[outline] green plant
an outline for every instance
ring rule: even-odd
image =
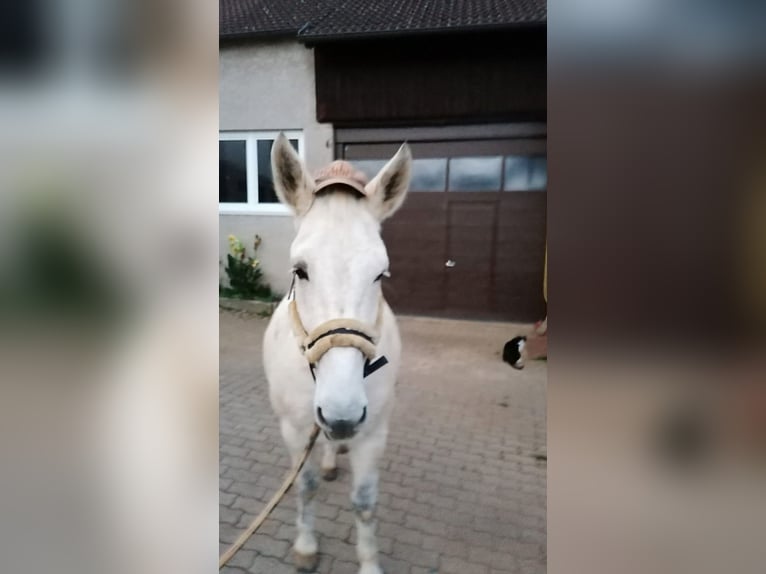
[[[270,287],[263,282],[262,272],[259,260],[249,256],[243,243],[234,235],[229,235],[229,252],[227,256],[227,264],[225,268],[229,283],[228,287],[221,285],[218,290],[221,295],[245,299],[269,299],[273,296]],[[261,238],[255,234],[253,245],[253,255],[261,244]]]

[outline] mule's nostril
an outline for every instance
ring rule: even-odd
[[[357,427],[365,421],[367,416],[367,408],[363,407],[363,412],[361,418],[356,421],[352,419],[327,419],[324,415],[321,407],[317,407],[316,414],[318,422],[328,430],[332,439],[344,439],[352,437],[356,432]]]

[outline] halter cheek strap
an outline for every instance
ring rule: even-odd
[[[325,353],[334,347],[352,347],[358,349],[365,357],[365,362],[363,374],[365,378],[388,363],[387,357],[382,356],[374,360],[376,356],[376,347],[383,318],[384,302],[382,296],[378,308],[378,314],[375,326],[372,328],[354,319],[347,318],[333,319],[323,323],[308,334],[300,318],[294,294],[294,286],[291,286],[289,308],[289,313],[293,331],[300,341],[300,347],[309,364],[312,377],[316,380],[314,371],[318,362]]]

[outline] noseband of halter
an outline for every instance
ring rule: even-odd
[[[304,327],[299,314],[295,298],[293,278],[289,298],[289,313],[293,331],[300,342],[300,348],[308,362],[312,376],[316,381],[315,372],[316,365],[326,352],[335,347],[352,347],[358,349],[366,358],[362,377],[367,377],[388,363],[387,357],[382,356],[376,360],[376,346],[378,341],[383,320],[384,301],[381,295],[375,327],[370,327],[359,321],[349,318],[332,319],[321,324],[309,333]]]

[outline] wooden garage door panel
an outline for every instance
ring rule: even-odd
[[[510,241],[525,241],[530,243],[524,247],[533,246],[539,246],[540,237],[545,235],[547,204],[547,194],[539,192],[507,192],[502,194],[498,211],[498,230],[497,239],[499,243]]]
[[[493,191],[420,191],[413,188],[400,211],[383,225],[383,237],[388,248],[392,277],[383,281],[383,292],[396,312],[472,318],[536,321],[545,315],[545,303],[542,295],[545,248],[547,195],[544,191],[501,191],[502,185]],[[545,155],[545,136],[518,137],[511,135],[477,141],[475,135],[444,141],[433,135],[411,141],[414,158],[465,158],[481,156]],[[340,158],[382,161],[391,157],[407,134],[393,136],[389,139],[365,139],[364,134],[356,133],[345,143],[339,137],[336,150]],[[444,267],[448,258],[457,262],[454,268]],[[452,164],[448,162],[445,182],[449,182]]]
[[[510,295],[506,295],[496,301],[495,308],[495,316],[499,317],[503,317],[509,320],[527,322],[533,322],[538,320],[546,315],[546,306],[543,297],[536,298]]]
[[[542,274],[534,273],[518,273],[511,275],[497,276],[493,288],[493,295],[498,301],[506,296],[521,296],[535,299],[544,297],[537,283],[542,282]]]
[[[409,313],[427,312],[436,314],[444,308],[445,277],[444,260],[446,253],[446,237],[447,213],[443,194],[425,194],[411,193],[395,216],[383,224],[383,237],[388,249],[391,277],[384,280],[383,291],[388,302],[396,312]]]
[[[500,314],[516,320],[536,320],[545,315],[545,303],[542,291],[544,266],[547,199],[547,194],[539,192],[504,192],[501,197],[498,209],[498,219],[495,258],[495,279],[492,291],[493,308]]]
[[[525,274],[531,272],[538,272],[542,273],[544,262],[544,250],[532,249],[517,249],[517,244],[512,241],[506,244],[498,243],[495,264],[496,276],[501,277],[508,275]]]
[[[492,281],[492,259],[496,202],[488,201],[449,201],[448,258],[455,262],[455,266],[447,269],[447,292],[446,301],[448,310],[455,312],[486,312],[490,305],[490,289]]]

